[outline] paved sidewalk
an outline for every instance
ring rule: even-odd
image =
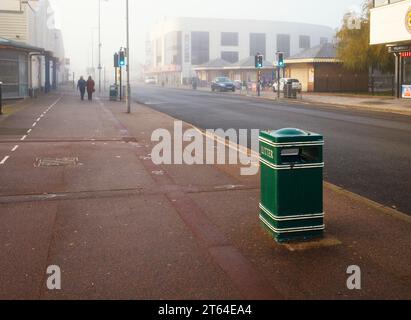
[[[330,185],[325,184],[325,202],[327,230],[326,242],[300,246],[277,245],[261,228],[258,221],[259,176],[241,176],[239,165],[173,165],[155,166],[149,156],[155,143],[151,141],[152,131],[162,127],[172,132],[175,119],[144,106],[133,104],[131,114],[125,114],[125,104],[101,100],[82,104],[70,92],[66,92],[45,115],[17,151],[0,170],[0,257],[0,298],[13,299],[305,299],[411,299],[411,250],[411,218]],[[46,105],[26,109],[6,119],[8,126],[25,126],[45,110]],[[62,291],[49,291],[45,286],[47,265],[59,265],[62,270]],[[346,288],[347,268],[351,265],[359,265],[362,271],[362,290],[352,292]],[[68,157],[78,157],[77,165],[58,167],[35,167],[36,159]],[[19,136],[8,135],[0,140],[0,157],[19,140]],[[185,129],[192,127],[184,124]]]
[[[28,106],[33,105],[36,103],[37,99],[21,99],[17,100],[7,100],[3,101],[2,114],[0,114],[0,122],[2,121],[14,113],[18,112],[19,111]]]

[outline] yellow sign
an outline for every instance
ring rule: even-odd
[[[407,29],[411,34],[411,7],[410,7],[407,12],[406,17],[406,25]]]

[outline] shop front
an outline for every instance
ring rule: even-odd
[[[44,49],[31,46],[18,42],[10,40],[4,38],[0,38],[0,82],[2,82],[2,91],[4,99],[17,99],[36,96],[40,90],[45,93],[57,88],[57,83],[59,63],[58,59],[54,57],[52,52],[46,51]]]
[[[411,0],[374,0],[374,7],[371,11],[370,40],[370,45],[385,44],[389,52],[395,56],[395,90],[397,98],[411,99]]]
[[[0,81],[4,83],[2,88],[3,92],[3,98],[22,98],[28,96],[28,57],[27,53],[23,53],[18,51],[10,50],[0,50]]]
[[[408,51],[400,53],[401,61],[401,73],[402,77],[401,82],[401,96],[402,98],[411,99],[411,44],[408,49]]]

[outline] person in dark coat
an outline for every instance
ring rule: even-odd
[[[89,76],[87,82],[87,86],[88,100],[91,101],[92,99],[93,92],[95,92],[95,83],[91,76]]]
[[[86,89],[87,83],[84,79],[82,75],[78,81],[77,85],[77,89],[80,91],[81,99],[82,100],[84,100],[85,91]]]

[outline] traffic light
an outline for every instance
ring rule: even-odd
[[[255,67],[258,68],[262,68],[263,66],[263,56],[259,54],[258,53],[255,57]]]
[[[114,67],[117,68],[119,67],[119,55],[120,54],[116,53],[114,55]]]
[[[278,67],[283,68],[285,67],[284,57],[284,53],[283,52],[279,52],[278,55]]]
[[[119,63],[120,67],[125,66],[126,64],[125,57],[125,53],[124,51],[120,51],[119,54]]]

